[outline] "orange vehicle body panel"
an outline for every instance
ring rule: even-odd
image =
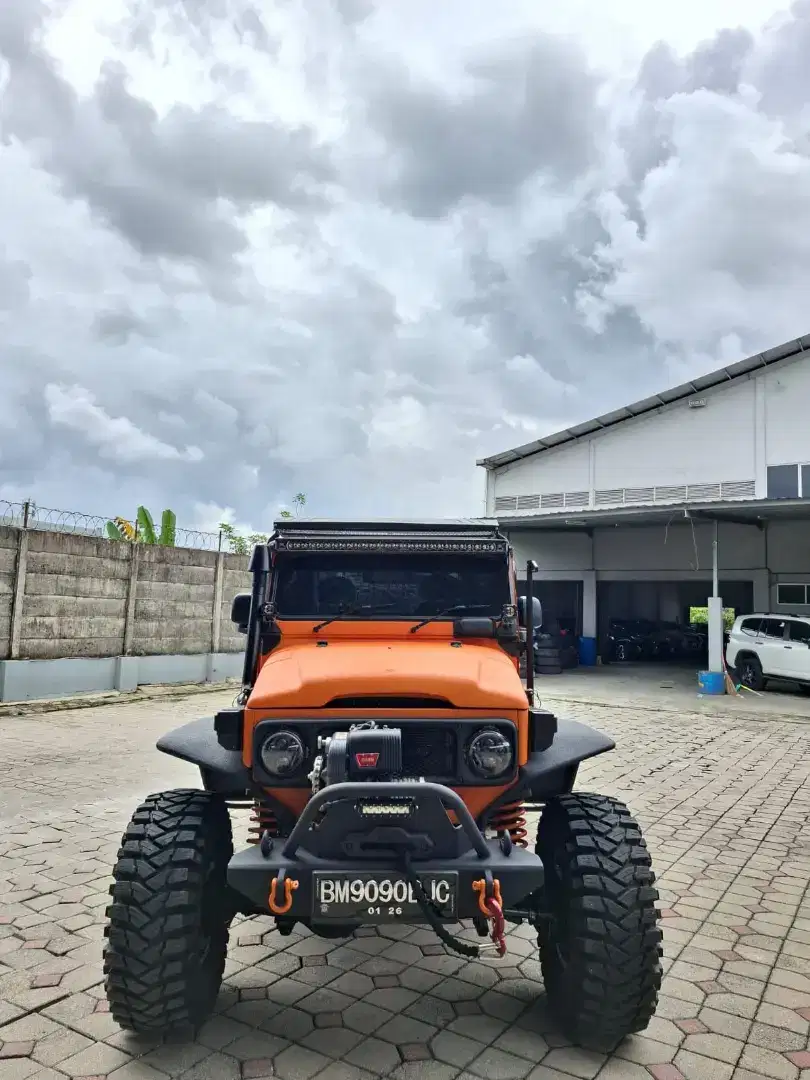
[[[281,644],[260,658],[258,675],[245,710],[244,765],[252,766],[252,736],[256,724],[270,716],[279,719],[357,720],[381,718],[380,708],[327,708],[328,703],[338,697],[409,696],[437,698],[436,709],[385,709],[385,720],[495,718],[513,720],[518,730],[518,764],[525,764],[528,757],[528,701],[517,673],[518,661],[503,651],[494,639],[454,640],[449,623],[437,621],[411,633],[414,621],[338,621],[314,634],[315,621],[280,620]],[[475,818],[512,785],[461,788],[457,789]],[[299,815],[311,796],[309,789],[272,788],[273,797]],[[442,701],[449,701],[452,708],[442,707]]]

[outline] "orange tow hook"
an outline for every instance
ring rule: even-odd
[[[502,901],[499,880],[495,879],[492,885],[492,892],[490,897],[486,896],[487,887],[487,883],[483,878],[473,882],[473,888],[475,892],[479,894],[478,899],[479,909],[486,918],[491,918],[491,912],[487,905],[490,900],[494,899],[502,909]]]
[[[297,889],[299,884],[297,880],[287,878],[283,879],[283,884],[285,897],[283,904],[278,903],[276,897],[277,887],[282,883],[278,878],[274,878],[271,883],[268,904],[271,911],[276,915],[282,915],[287,913],[290,909],[292,905],[292,892]]]
[[[488,875],[489,881],[482,879],[473,882],[473,889],[478,895],[478,906],[484,917],[492,923],[491,938],[498,956],[503,957],[507,950],[505,935],[505,922],[499,881]]]

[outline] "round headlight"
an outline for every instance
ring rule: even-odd
[[[285,731],[276,731],[267,737],[260,746],[260,756],[262,764],[267,773],[280,777],[288,777],[293,775],[302,767],[306,755],[303,743],[299,736],[293,732]]]
[[[513,765],[514,757],[511,742],[505,733],[497,730],[487,729],[476,734],[469,743],[467,754],[468,762],[472,770],[482,778],[494,779],[506,773]]]

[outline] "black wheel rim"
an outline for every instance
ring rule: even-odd
[[[756,680],[756,670],[752,663],[748,662],[743,665],[741,675],[741,681],[743,685],[751,687]]]

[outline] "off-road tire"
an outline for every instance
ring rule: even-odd
[[[750,690],[759,691],[765,687],[765,679],[760,661],[755,655],[746,655],[736,661],[735,668],[739,682]]]
[[[545,903],[551,917],[540,929],[541,964],[550,1008],[567,1036],[580,1047],[610,1053],[626,1036],[644,1030],[655,1013],[662,977],[660,915],[656,907],[658,894],[646,844],[637,825],[625,805],[611,797],[577,792],[547,802],[538,829],[536,850],[546,866]]]
[[[233,851],[231,821],[223,798],[203,790],[183,789],[151,795],[136,809],[124,834],[113,873],[112,902],[106,913],[104,961],[105,989],[112,1017],[122,1028],[145,1034],[194,1033],[211,1013],[219,991],[226,958],[230,923],[235,913],[225,874]]]

